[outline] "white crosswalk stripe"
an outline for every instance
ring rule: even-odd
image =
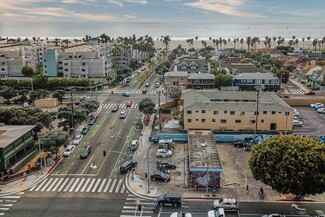
[[[15,194],[4,196],[0,196],[0,216],[4,216],[10,209],[20,198],[24,193],[25,192],[20,192]]]
[[[117,89],[119,90],[115,90],[114,93],[119,93],[121,94],[127,92],[131,94],[142,94],[142,89]],[[147,93],[153,94],[158,92],[157,91],[156,89],[150,89],[150,90],[148,89]]]
[[[304,91],[300,89],[288,89],[288,93],[291,94],[300,94],[300,95],[304,94]]]
[[[101,105],[103,108],[104,109],[106,109],[110,110],[113,106],[114,105],[116,104],[107,104],[105,103]],[[131,107],[128,108],[134,109],[138,108],[138,104],[136,103],[134,104],[132,104]],[[120,104],[119,107],[120,108],[124,109],[127,108],[126,104]]]
[[[149,200],[134,196],[135,195],[129,194],[128,195],[128,196],[122,210],[120,217],[131,217],[138,216],[147,217],[151,217],[153,214],[155,207],[156,204],[155,201]],[[141,205],[143,209],[141,213],[141,211],[138,211],[138,205]]]
[[[50,192],[48,191],[57,192],[75,192],[96,193],[94,192],[101,193],[127,193],[124,182],[124,179],[112,179],[90,178],[72,178],[64,177],[54,178],[50,177],[52,178],[47,178],[41,182],[37,185],[29,189],[29,191],[42,192]],[[20,197],[18,196],[12,196],[12,199]]]

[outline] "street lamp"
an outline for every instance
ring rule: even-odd
[[[73,95],[73,91],[76,89],[72,89],[70,90],[71,96],[71,126],[73,138],[74,138],[75,134],[75,128],[74,113],[74,108]]]
[[[259,107],[259,96],[261,87],[259,86],[257,86],[255,87],[257,91],[256,100],[256,112],[255,127],[255,139],[257,136],[258,127],[258,123]]]
[[[150,148],[151,150],[152,146],[150,146],[147,151],[147,193],[150,193],[150,184],[149,171],[150,173],[149,168],[149,156]]]

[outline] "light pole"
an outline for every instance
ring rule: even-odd
[[[161,117],[160,106],[160,95],[161,91],[159,89],[158,94],[158,116],[159,130],[159,134],[161,130],[161,119],[160,115]]]
[[[39,148],[40,162],[40,166],[41,174],[43,174],[42,167],[42,162],[41,149],[41,145],[39,141]]]
[[[208,192],[209,188],[209,168],[210,156],[208,155],[209,156],[205,159],[209,159],[207,161],[207,176],[206,191],[206,196],[209,196]]]
[[[290,112],[285,112],[286,120],[286,126],[285,135],[287,135],[287,121],[289,113]]]
[[[256,86],[257,93],[256,98],[256,112],[255,127],[255,139],[257,136],[258,127],[258,123],[259,107],[259,96],[260,86]]]
[[[150,173],[149,168],[149,152],[152,146],[150,146],[147,151],[147,193],[150,193],[150,184],[149,171]]]
[[[71,126],[73,138],[74,138],[75,134],[75,130],[74,115],[74,106],[73,97],[73,93],[74,89],[71,89]]]

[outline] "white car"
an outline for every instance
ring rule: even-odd
[[[74,145],[68,145],[64,152],[63,156],[65,157],[69,157],[73,152],[76,148],[76,146]]]
[[[316,111],[319,113],[320,113],[324,114],[325,112],[325,108],[321,108]]]
[[[313,108],[316,106],[325,106],[321,103],[316,103],[315,104],[311,104],[309,105]]]
[[[83,135],[81,134],[79,134],[75,136],[73,141],[72,144],[75,145],[79,145],[81,142],[83,138]]]
[[[127,114],[127,111],[121,111],[120,115],[120,119],[126,118]]]
[[[156,156],[159,157],[168,157],[172,156],[172,151],[167,149],[158,149],[156,153]]]
[[[175,212],[171,214],[170,217],[192,217],[192,214],[191,213],[181,212]]]
[[[216,200],[213,202],[213,206],[215,209],[222,208],[226,210],[236,210],[238,209],[238,205],[236,199],[227,198],[223,198],[223,199]]]
[[[302,122],[298,120],[294,120],[293,122],[293,126],[296,127],[302,127]]]

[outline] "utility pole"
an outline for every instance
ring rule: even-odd
[[[159,89],[158,94],[158,117],[159,121],[158,119],[159,127],[159,134],[161,131],[161,119],[160,104],[160,95],[161,91]]]
[[[258,123],[259,107],[259,96],[260,86],[257,86],[256,88],[257,92],[256,101],[256,113],[255,128],[255,139],[257,136],[258,127]]]
[[[208,194],[209,186],[209,165],[210,157],[207,157],[208,161],[207,159],[207,177],[206,192],[206,196],[210,195]]]
[[[71,89],[71,125],[73,138],[75,135],[75,130],[74,115],[74,109],[73,94],[73,89]]]
[[[147,153],[147,193],[150,193],[150,185],[149,170],[149,151],[151,147],[149,147]]]

